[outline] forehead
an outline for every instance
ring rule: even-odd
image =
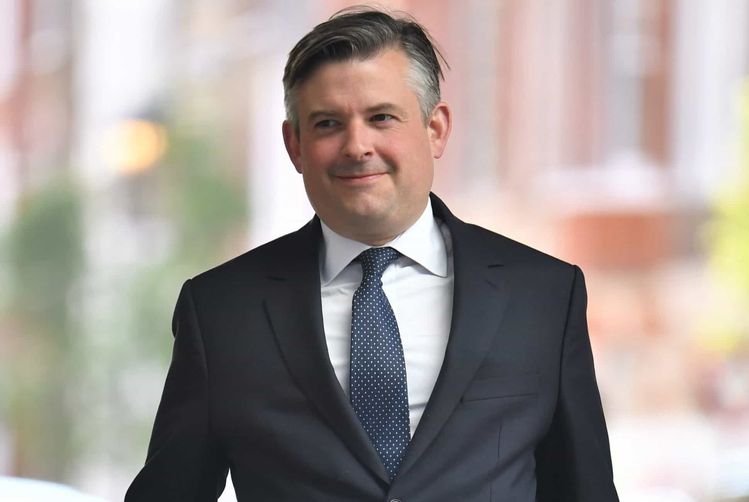
[[[306,106],[332,104],[342,101],[377,99],[387,98],[391,100],[417,98],[408,84],[409,61],[404,52],[398,49],[387,49],[370,58],[328,62],[319,66],[298,88],[298,105],[301,112]]]

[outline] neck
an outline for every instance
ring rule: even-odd
[[[418,220],[422,213],[420,213],[415,217],[395,227],[390,225],[388,228],[377,228],[372,225],[361,224],[357,226],[351,225],[344,228],[340,228],[328,225],[333,231],[342,236],[371,246],[381,246],[390,242],[407,230]]]
[[[396,223],[379,219],[360,219],[356,221],[329,221],[323,220],[329,228],[337,234],[343,237],[372,246],[381,246],[390,242],[414,225],[424,213],[424,212],[430,201],[427,201],[420,211],[411,214],[407,220]]]

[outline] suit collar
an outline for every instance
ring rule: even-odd
[[[434,275],[446,277],[448,272],[447,264],[448,258],[448,252],[445,241],[433,214],[433,210],[430,199],[422,214],[413,225],[384,245],[392,247],[411,260],[417,263]],[[330,282],[362,252],[372,246],[347,238],[338,234],[328,227],[324,222],[320,222],[323,237],[320,257],[322,282],[326,284]]]
[[[453,312],[449,338],[443,365],[432,393],[400,469],[401,475],[414,465],[437,436],[458,404],[464,392],[484,358],[493,339],[497,335],[509,294],[503,275],[503,268],[500,258],[491,252],[488,243],[484,241],[487,231],[465,223],[454,216],[439,198],[431,194],[435,216],[443,220],[451,233],[453,245],[454,283]]]
[[[318,411],[358,459],[372,471],[384,483],[388,483],[388,475],[376,451],[371,445],[336,377],[328,353],[324,333],[320,293],[319,252],[321,236],[320,220],[316,217],[304,227],[288,237],[288,241],[275,261],[275,268],[269,270],[265,309],[284,359],[295,382],[305,393]]]
[[[289,237],[282,256],[275,260],[276,268],[269,271],[265,308],[280,349],[293,377],[332,429],[336,431],[355,456],[384,483],[388,483],[388,476],[376,451],[371,445],[336,377],[328,355],[323,326],[320,292],[319,251],[321,244],[320,221],[315,217],[310,223]],[[508,296],[507,288],[503,279],[501,262],[488,249],[483,230],[463,222],[453,216],[441,200],[432,194],[431,199],[434,216],[445,222],[452,237],[455,280],[451,329],[442,368],[421,420],[407,451],[400,472],[404,473],[413,466],[436,437],[453,411],[484,357],[493,338],[497,334]]]

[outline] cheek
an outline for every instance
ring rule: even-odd
[[[397,159],[396,165],[398,165],[400,171],[399,175],[405,179],[409,180],[417,186],[421,185],[429,182],[427,178],[431,178],[433,161],[430,146],[426,141],[411,141],[413,142],[403,143],[397,145],[391,144],[388,150],[388,155],[393,159]]]
[[[317,175],[325,172],[328,167],[334,162],[335,158],[334,150],[330,146],[324,145],[316,144],[306,147],[302,152],[302,157],[304,161],[304,170],[309,172],[309,174]]]

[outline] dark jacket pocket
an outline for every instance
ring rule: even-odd
[[[540,377],[539,373],[524,373],[520,374],[511,374],[475,380],[471,383],[461,399],[465,401],[509,397],[513,397],[537,394],[539,389],[539,383]]]

